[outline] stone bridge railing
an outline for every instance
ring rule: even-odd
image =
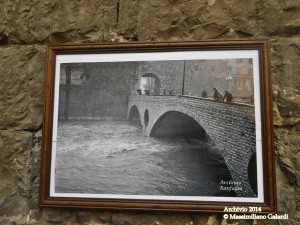
[[[158,119],[167,112],[174,111],[180,112],[194,119],[206,132],[218,147],[226,163],[234,181],[242,184],[242,190],[236,190],[237,196],[250,197],[255,196],[248,179],[248,165],[251,158],[256,151],[256,142],[255,125],[254,108],[252,105],[218,102],[207,99],[186,97],[172,96],[157,96],[135,95],[129,96],[128,111],[128,116],[132,107],[136,106],[140,116],[144,134],[150,137],[153,128]]]

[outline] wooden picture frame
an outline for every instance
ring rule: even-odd
[[[268,40],[219,40],[184,42],[113,43],[96,44],[56,45],[47,46],[47,73],[45,83],[45,98],[39,206],[46,207],[97,208],[115,210],[157,210],[211,212],[224,212],[225,207],[256,207],[258,213],[276,212],[272,113],[269,48]]]

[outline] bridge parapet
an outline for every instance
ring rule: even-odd
[[[136,106],[139,112],[144,135],[150,136],[153,128],[161,116],[168,112],[173,111],[180,112],[192,118],[199,123],[199,124],[216,144],[228,167],[234,181],[242,183],[242,190],[238,190],[237,193],[240,196],[255,196],[250,185],[248,177],[248,166],[250,159],[256,151],[256,143],[255,124],[254,107],[250,105],[219,102],[207,99],[175,96],[158,96],[137,95],[129,97],[128,110],[128,116],[132,106]],[[148,118],[144,118],[147,110],[147,114]]]

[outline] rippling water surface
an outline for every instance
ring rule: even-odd
[[[143,136],[139,126],[127,121],[71,121],[65,122],[59,121],[56,164],[55,187],[56,192],[71,193],[110,194],[147,195],[192,196],[229,196],[233,193],[219,192],[219,181],[224,180],[230,180],[231,176],[216,147],[211,143],[205,143],[194,139],[150,138]]]

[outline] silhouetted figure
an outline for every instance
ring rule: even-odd
[[[214,92],[213,97],[213,99],[217,101],[222,100],[223,97],[222,96],[219,91],[215,88],[213,88]]]
[[[166,95],[166,89],[163,89],[163,95]]]
[[[140,89],[135,90],[137,91],[138,95],[142,95],[142,90]]]
[[[150,96],[151,93],[150,90],[144,90],[145,94],[146,95]]]
[[[174,89],[170,89],[172,90],[168,90],[168,95],[176,95],[174,93]]]
[[[207,98],[207,94],[206,90],[203,90],[201,94],[201,97],[206,98]]]
[[[233,101],[233,97],[232,94],[227,91],[226,90],[223,98],[223,101],[226,102],[231,103]]]

